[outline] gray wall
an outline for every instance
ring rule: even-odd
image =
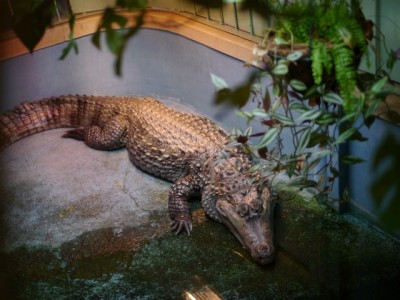
[[[1,81],[0,86],[0,113],[11,108],[21,101],[30,101],[62,94],[126,95],[152,96],[177,99],[192,106],[198,111],[207,115],[214,119],[220,115],[221,107],[213,106],[214,88],[210,79],[210,72],[222,77],[232,86],[242,82],[246,79],[250,70],[244,67],[242,62],[175,34],[151,29],[142,29],[129,43],[123,60],[123,74],[121,78],[115,76],[113,70],[114,59],[106,49],[99,51],[91,44],[90,36],[78,39],[79,49],[79,55],[71,54],[64,62],[58,59],[65,45],[62,44],[0,62]],[[229,129],[235,125],[243,127],[245,123],[239,123],[231,110],[223,110],[224,117],[219,119],[223,126]]]

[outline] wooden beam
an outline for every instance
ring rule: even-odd
[[[173,12],[161,10],[148,9],[146,13],[143,28],[158,29],[178,34],[216,50],[243,61],[250,61],[252,58],[252,48],[255,43],[251,38],[247,39],[206,24],[188,16]],[[3,33],[0,37],[0,61],[21,55],[29,52],[13,32]],[[34,51],[68,41],[69,31],[68,23],[64,22],[55,25],[51,28],[47,30],[44,36],[36,47]],[[90,15],[85,15],[77,16],[73,35],[77,38],[84,36],[93,34],[96,30],[101,19],[102,13],[98,13]],[[136,13],[121,12],[121,14],[129,18],[128,26],[134,25]]]

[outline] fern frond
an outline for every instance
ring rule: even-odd
[[[335,67],[335,78],[338,83],[339,87],[339,92],[342,97],[344,101],[344,105],[343,105],[345,113],[350,113],[355,111],[357,107],[354,96],[354,92],[356,85],[356,72],[354,66],[354,52],[343,44],[338,44],[333,47],[332,51]]]

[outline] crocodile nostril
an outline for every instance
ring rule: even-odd
[[[273,248],[266,244],[261,244],[256,247],[257,252],[259,253],[260,257],[267,257],[272,254],[273,250]]]

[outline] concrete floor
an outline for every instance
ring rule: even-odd
[[[152,215],[159,214],[168,222],[168,216],[166,212],[168,192],[170,184],[146,174],[135,168],[130,162],[126,150],[108,152],[98,151],[88,148],[82,142],[59,138],[65,129],[58,129],[37,134],[26,138],[5,149],[0,155],[1,175],[1,198],[8,200],[2,203],[5,237],[3,249],[8,252],[24,245],[41,245],[56,247],[67,241],[72,240],[85,232],[106,228],[138,227],[145,225],[157,227],[157,222],[152,219]]]

